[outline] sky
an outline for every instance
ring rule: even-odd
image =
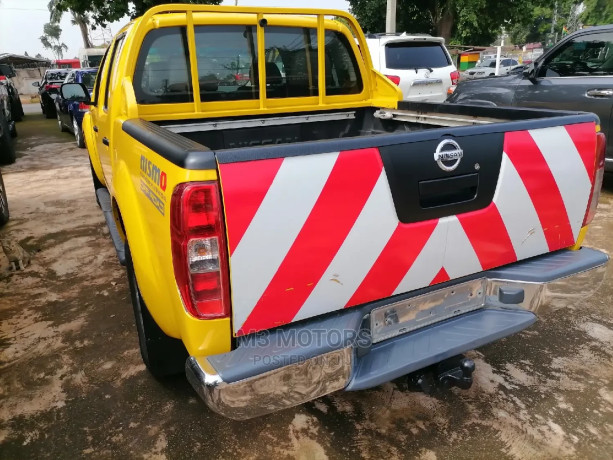
[[[49,21],[49,13],[47,9],[48,0],[0,0],[0,53],[24,54],[26,50],[31,57],[38,53],[52,59],[52,52],[43,48],[39,38],[42,34],[44,24]],[[349,5],[346,0],[294,0],[290,2],[286,0],[238,0],[239,5],[246,6],[266,6],[273,7],[285,6],[317,8],[328,8],[348,11]],[[65,53],[64,58],[70,58],[77,57],[79,48],[83,47],[81,36],[78,27],[71,24],[69,15],[65,14],[61,22],[62,31],[61,39],[68,47],[68,52]],[[129,20],[127,19],[109,25],[110,33],[114,34]],[[103,37],[101,32],[93,31],[94,44],[100,44]],[[222,5],[234,5],[234,0],[223,0]],[[108,30],[106,34],[108,40],[109,36]]]

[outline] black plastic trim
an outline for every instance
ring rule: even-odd
[[[122,125],[122,130],[133,138],[165,159],[178,166],[190,170],[207,170],[216,169],[217,165],[214,152],[202,145],[150,122],[140,119],[133,119],[124,121]]]

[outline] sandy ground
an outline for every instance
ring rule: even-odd
[[[76,148],[72,136],[59,133],[54,120],[46,120],[34,109],[19,126],[18,161],[3,170],[11,208],[11,221],[0,233],[0,238],[13,239],[32,254],[32,263],[26,269],[0,281],[0,459],[93,457],[100,458],[285,458],[314,459],[338,458],[503,459],[579,458],[602,459],[613,458],[613,269],[596,295],[543,318],[528,331],[470,353],[477,363],[476,382],[469,391],[456,390],[434,397],[407,392],[402,382],[390,383],[369,391],[334,394],[296,408],[249,421],[236,422],[214,415],[199,401],[184,377],[161,381],[151,378],[141,362],[124,269],[118,263],[93,194],[86,152]],[[588,233],[587,244],[613,253],[613,178],[608,178],[595,222]]]

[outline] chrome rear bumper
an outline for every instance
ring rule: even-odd
[[[579,251],[562,251],[479,274],[467,280],[457,280],[396,299],[353,308],[332,317],[299,323],[261,334],[253,340],[243,340],[235,350],[222,355],[188,358],[185,368],[188,380],[208,406],[217,413],[239,421],[298,405],[341,389],[354,390],[369,388],[515,333],[531,325],[536,319],[535,313],[544,313],[573,304],[593,294],[605,279],[608,256],[598,251],[583,249]],[[350,338],[334,344],[287,341],[288,335],[321,338],[321,332],[341,332],[346,338],[348,330]],[[376,325],[391,318],[377,333]]]

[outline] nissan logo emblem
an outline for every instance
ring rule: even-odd
[[[434,159],[442,170],[449,172],[455,170],[458,166],[463,156],[463,152],[458,143],[450,139],[445,139],[439,143],[434,154]]]

